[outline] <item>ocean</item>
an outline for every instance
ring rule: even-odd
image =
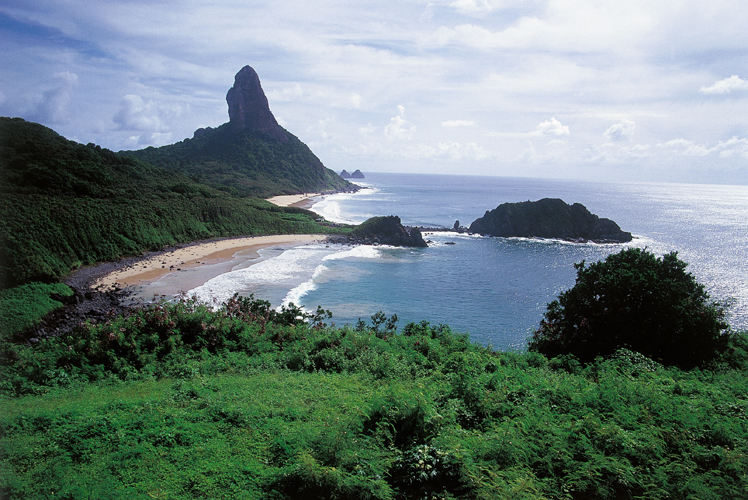
[[[680,259],[688,263],[688,271],[704,284],[713,299],[732,301],[730,323],[734,330],[748,329],[748,186],[631,183],[617,184],[544,179],[381,173],[366,173],[367,179],[356,182],[364,188],[359,193],[328,195],[311,208],[330,221],[356,224],[376,215],[399,215],[404,225],[452,228],[457,220],[463,227],[503,202],[534,201],[545,197],[560,198],[569,203],[582,203],[593,213],[615,221],[635,238],[628,244],[567,243],[562,241],[516,238],[494,238],[450,232],[426,233],[429,247],[422,249],[318,244],[261,249],[261,260],[248,267],[240,266],[188,292],[208,301],[223,301],[236,292],[268,300],[275,306],[292,302],[313,310],[319,305],[332,311],[335,325],[354,324],[361,318],[368,322],[374,313],[397,314],[399,328],[412,321],[449,325],[453,331],[469,333],[472,340],[499,349],[523,349],[551,300],[575,283],[574,263],[598,261],[629,246],[645,248],[659,255],[677,250]]]

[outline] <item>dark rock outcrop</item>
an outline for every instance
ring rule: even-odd
[[[371,218],[355,228],[352,233],[351,242],[361,244],[379,244],[395,246],[424,247],[428,246],[418,228],[412,228],[409,230],[402,225],[399,216],[384,216]]]
[[[351,174],[350,173],[350,177],[356,179],[365,179],[365,177],[363,173],[359,170],[358,169]]]
[[[197,129],[192,137],[173,144],[157,148],[151,147],[135,151],[119,151],[120,155],[134,157],[156,166],[198,178],[203,182],[226,190],[241,197],[269,197],[281,194],[313,192],[356,191],[361,188],[342,178],[335,172],[325,167],[318,157],[302,141],[279,125],[270,111],[267,99],[261,87],[258,75],[250,66],[245,66],[236,75],[233,85],[227,94],[229,121],[216,127],[208,127]]]
[[[211,130],[212,130],[212,127],[207,127],[205,128],[198,128],[193,134],[193,138],[198,138],[206,134]]]
[[[351,178],[351,174],[349,173],[344,169],[339,175],[344,179],[348,179]]]
[[[614,221],[590,213],[584,205],[577,203],[570,205],[559,199],[546,198],[535,202],[503,203],[493,210],[487,211],[483,217],[476,220],[470,226],[470,232],[502,237],[528,237],[551,238],[582,242],[589,241],[601,243],[619,243],[632,241],[631,233],[622,231]]]
[[[230,123],[235,132],[247,130],[257,131],[281,142],[289,141],[285,131],[277,122],[270,110],[268,101],[262,89],[259,78],[254,69],[247,65],[236,74],[233,87],[228,91],[226,99],[228,104]]]

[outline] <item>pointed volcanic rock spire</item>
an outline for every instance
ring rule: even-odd
[[[289,141],[285,131],[278,124],[269,108],[268,101],[262,89],[258,75],[253,68],[247,65],[236,74],[233,87],[228,91],[226,99],[228,104],[230,123],[234,131],[239,132],[246,130],[257,131],[281,142]]]

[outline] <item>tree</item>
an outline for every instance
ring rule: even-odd
[[[604,260],[587,266],[584,261],[575,265],[577,272],[576,284],[549,304],[539,327],[529,342],[529,349],[551,357],[564,354],[573,354],[583,362],[588,362],[600,355],[608,355],[623,347],[639,352],[657,361],[687,369],[703,364],[713,358],[727,338],[723,333],[728,326],[725,320],[725,306],[711,300],[704,287],[686,270],[687,264],[677,258],[677,251],[659,258],[647,250],[631,248],[609,256]]]

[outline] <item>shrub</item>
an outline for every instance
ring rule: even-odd
[[[529,349],[551,357],[571,353],[582,362],[589,362],[599,355],[608,355],[624,347],[666,364],[687,369],[707,363],[723,348],[727,340],[724,306],[711,300],[704,288],[686,269],[687,264],[677,258],[677,253],[673,252],[659,258],[647,250],[633,248],[608,256],[605,260],[586,266],[584,261],[576,265],[577,277],[575,286],[559,295],[558,299],[549,304],[539,327],[529,342]]]

